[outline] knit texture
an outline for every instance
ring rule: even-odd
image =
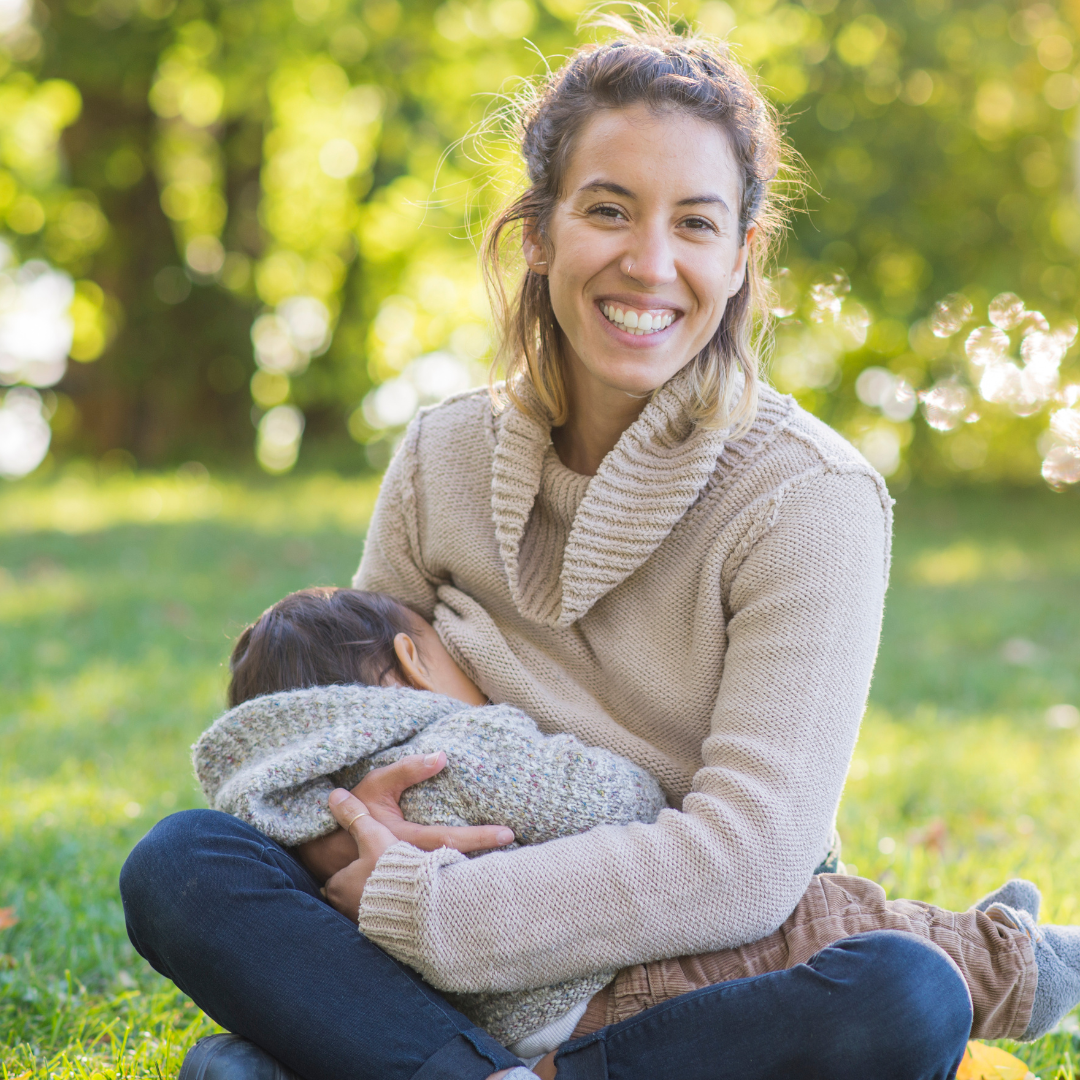
[[[476,707],[421,690],[347,685],[300,690],[254,698],[225,713],[200,738],[193,749],[195,771],[210,807],[236,815],[284,845],[293,846],[336,829],[326,798],[335,786],[354,786],[368,771],[412,754],[447,753],[447,765],[435,777],[404,790],[400,803],[404,815],[415,823],[441,825],[504,824],[514,829],[518,844],[536,844],[601,826],[654,821],[666,802],[658,784],[645,771],[610,751],[586,747],[570,735],[544,736],[526,715],[507,705]],[[454,995],[455,1005],[506,1045],[541,1029],[590,997],[614,976],[612,970],[520,992]],[[384,872],[392,873],[393,857],[384,860]]]
[[[343,773],[359,773],[351,783],[358,782],[367,762],[379,752],[411,739],[428,725],[461,712],[461,701],[408,689],[335,686],[272,694],[249,700],[226,712],[207,729],[192,748],[194,770],[209,806],[237,816],[281,844],[291,847],[334,831],[338,827],[328,808],[328,797]]]
[[[477,860],[397,846],[379,862],[365,892],[359,920],[365,933],[443,990],[470,992],[527,988],[661,958],[730,948],[774,932],[795,906],[826,851],[876,652],[889,557],[890,501],[880,477],[844,440],[788,399],[766,387],[754,425],[736,440],[689,423],[686,377],[681,374],[656,394],[591,479],[569,475],[551,448],[550,431],[512,407],[496,413],[486,392],[470,392],[418,414],[385,476],[355,584],[397,596],[431,619],[454,658],[492,699],[524,709],[545,732],[565,732],[628,757],[658,778],[671,804],[654,824],[610,827]]]

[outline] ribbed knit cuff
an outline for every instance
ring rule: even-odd
[[[433,852],[426,852],[404,841],[400,841],[383,852],[365,886],[359,912],[358,925],[362,933],[397,959],[423,974],[428,973],[433,958],[421,942],[423,922],[430,913],[434,879],[440,867],[465,860],[465,856],[449,848],[441,848]]]

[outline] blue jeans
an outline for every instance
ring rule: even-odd
[[[354,924],[323,901],[317,884],[286,850],[231,815],[197,809],[176,814],[158,823],[136,847],[122,869],[120,883],[129,936],[136,949],[223,1027],[250,1039],[307,1080],[480,1080],[519,1061],[445,1001],[436,990],[361,935]],[[903,933],[882,931],[858,935],[825,948],[807,963],[785,971],[725,983],[684,995],[566,1046],[557,1057],[560,1080],[802,1080],[948,1080],[958,1068],[972,1021],[969,993],[953,963],[933,944]]]

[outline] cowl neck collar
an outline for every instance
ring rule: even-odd
[[[511,404],[496,420],[492,486],[492,505],[496,536],[515,605],[526,619],[556,628],[568,627],[587,613],[598,600],[620,584],[642,565],[699,497],[716,468],[727,434],[724,430],[705,430],[690,420],[690,374],[684,371],[675,376],[651,399],[635,422],[625,431],[589,483],[576,515],[561,559],[561,602],[553,609],[522,589],[520,559],[522,541],[540,488],[545,454],[551,442],[550,426],[531,418]]]

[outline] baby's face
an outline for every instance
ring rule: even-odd
[[[398,655],[414,686],[451,697],[471,705],[488,705],[488,699],[460,668],[449,654],[434,628],[424,620],[415,619],[416,632],[414,636],[419,655],[415,671],[408,658],[399,650]]]

